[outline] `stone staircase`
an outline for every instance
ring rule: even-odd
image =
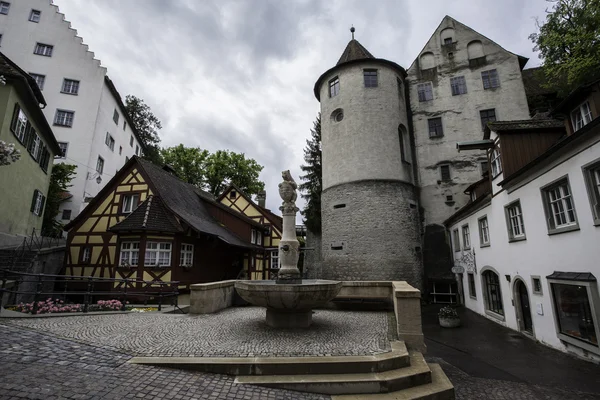
[[[454,388],[438,364],[427,364],[421,353],[407,350],[403,341],[391,341],[392,351],[372,356],[288,357],[224,358],[186,357],[135,357],[128,362],[132,363],[189,369],[207,372],[236,375],[235,383],[257,385],[298,391],[333,395],[333,399],[345,400],[362,399],[395,399],[450,400],[454,399]]]
[[[7,270],[15,271],[20,272],[28,272],[32,264],[37,256],[38,252],[37,250],[27,251],[23,251],[21,252],[14,249],[0,249],[0,272]]]

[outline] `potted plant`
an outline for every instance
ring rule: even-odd
[[[455,309],[449,306],[444,306],[446,307],[441,308],[438,314],[440,326],[446,328],[454,328],[460,326],[460,319]]]

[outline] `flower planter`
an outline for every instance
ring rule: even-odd
[[[459,327],[461,323],[459,318],[453,318],[439,317],[439,323],[441,327],[448,328],[454,328]]]

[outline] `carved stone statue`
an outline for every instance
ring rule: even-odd
[[[284,215],[292,214],[293,212],[294,216],[299,209],[296,207],[295,202],[297,198],[297,185],[295,181],[292,177],[289,170],[287,170],[282,172],[283,182],[279,184],[279,194],[283,201],[283,203],[280,209]]]
[[[279,192],[283,202],[280,208],[283,216],[283,234],[279,246],[279,258],[281,265],[278,275],[277,283],[301,283],[301,279],[300,272],[297,266],[299,255],[299,243],[296,237],[295,220],[297,211],[300,211],[296,206],[295,202],[297,198],[297,185],[288,170],[282,172],[283,181],[279,185]]]

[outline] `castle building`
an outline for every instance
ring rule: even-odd
[[[458,154],[455,147],[458,142],[479,140],[487,123],[497,120],[521,120],[529,118],[529,110],[521,73],[527,59],[509,52],[491,40],[447,15],[407,71],[394,62],[375,57],[353,37],[336,65],[321,75],[315,85],[315,96],[321,102],[323,166],[321,272],[323,278],[350,280],[379,280],[400,279],[427,290],[441,302],[456,302],[458,297],[452,272],[452,255],[444,221],[469,201],[464,189],[483,178],[490,165],[484,150]]]
[[[53,130],[61,149],[55,161],[76,165],[77,170],[67,197],[61,206],[59,217],[65,224],[75,218],[88,203],[131,157],[142,153],[143,145],[127,114],[122,100],[114,85],[107,75],[107,71],[88,49],[64,16],[50,0],[21,0],[17,1],[3,1],[0,13],[0,49],[33,77],[48,103],[43,111]]]

